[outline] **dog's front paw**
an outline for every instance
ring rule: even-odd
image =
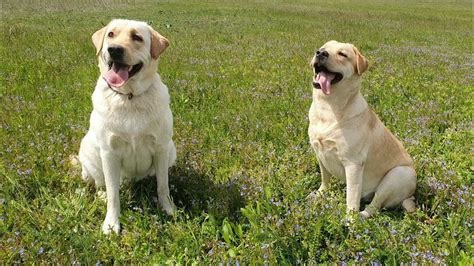
[[[324,191],[328,190],[328,185],[324,184],[321,184],[317,191],[320,193],[323,193]]]
[[[312,192],[306,197],[306,201],[309,203],[313,203],[320,199],[323,196],[327,189],[326,187],[322,187],[322,185],[319,189]]]
[[[111,233],[112,232],[119,234],[120,230],[120,224],[118,219],[116,218],[112,218],[106,217],[102,226],[102,230],[105,235],[107,235]]]
[[[316,190],[312,192],[306,197],[306,201],[309,203],[313,203],[315,202],[320,198],[321,194],[319,191]]]
[[[351,227],[356,223],[356,221],[360,220],[361,216],[359,212],[354,210],[348,210],[347,209],[345,218],[343,221],[346,226]]]
[[[169,215],[174,215],[177,209],[175,205],[172,201],[170,197],[169,196],[167,197],[160,197],[159,200],[160,204],[165,212]]]

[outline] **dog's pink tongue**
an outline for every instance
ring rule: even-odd
[[[321,71],[323,72],[319,72],[316,78],[316,81],[319,83],[322,90],[325,95],[329,95],[331,92],[331,81],[335,78],[335,74],[325,72]]]
[[[111,69],[106,73],[105,78],[109,85],[113,86],[114,87],[120,87],[124,85],[127,81],[129,77],[128,66],[124,65],[119,65],[115,63],[114,63]]]

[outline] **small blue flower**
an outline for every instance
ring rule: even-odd
[[[360,260],[362,255],[362,252],[357,252],[355,258],[356,262]]]
[[[38,251],[38,254],[43,254],[44,252],[44,248],[42,247],[40,247]]]
[[[281,217],[277,222],[278,223],[275,225],[280,226],[283,224],[283,220]]]
[[[206,253],[211,256],[214,254],[214,250],[212,249],[211,249]]]
[[[426,255],[426,258],[431,259],[429,260],[433,259],[433,254],[432,253],[428,251],[425,255]]]

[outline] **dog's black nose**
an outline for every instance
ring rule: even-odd
[[[116,46],[111,46],[107,49],[112,59],[117,60],[122,60],[123,58],[124,52],[124,48],[120,46],[114,45]]]
[[[327,59],[329,57],[329,53],[327,51],[323,50],[318,50],[316,53],[316,57],[321,60],[322,59]]]

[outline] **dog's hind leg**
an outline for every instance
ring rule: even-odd
[[[169,181],[168,173],[168,169],[172,160],[173,162],[175,158],[170,158],[170,156],[176,156],[174,144],[171,140],[168,144],[158,146],[157,151],[153,158],[156,176],[157,184],[158,198],[161,205],[164,211],[169,215],[175,214],[176,207],[172,201],[170,194],[168,181]]]
[[[90,184],[94,185],[98,188],[102,188],[105,187],[105,183],[101,160],[100,156],[100,152],[98,147],[94,146],[89,135],[86,135],[81,143],[79,154],[79,160],[81,164],[82,168],[82,179],[86,182]]]
[[[169,167],[173,166],[175,163],[177,157],[175,143],[171,140],[170,144],[169,157],[169,164],[168,162]]]
[[[360,213],[362,217],[367,218],[371,216],[380,209],[394,207],[401,204],[407,212],[411,212],[415,211],[415,206],[413,194],[414,194],[416,187],[416,174],[413,168],[408,166],[399,166],[390,170],[385,176],[377,188],[372,202]]]

